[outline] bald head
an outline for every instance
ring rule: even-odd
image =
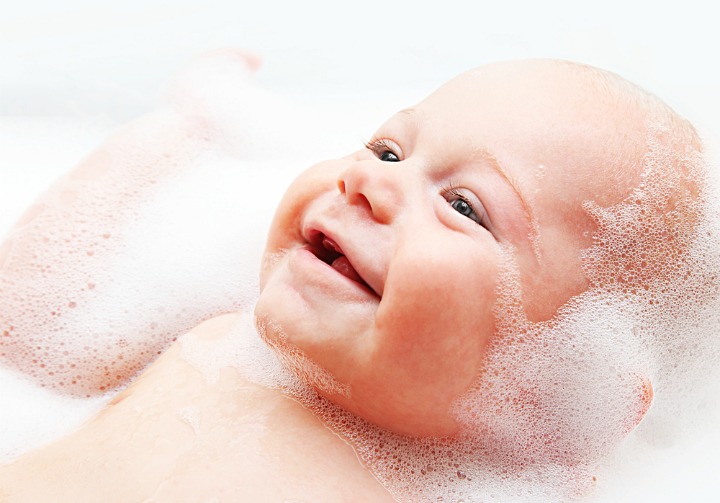
[[[644,141],[624,152],[624,156],[617,159],[615,179],[639,175],[640,179],[628,184],[624,197],[614,205],[603,207],[595,202],[588,203],[588,212],[597,223],[596,244],[587,256],[586,271],[596,285],[621,287],[624,291],[633,291],[639,286],[647,287],[651,281],[672,282],[674,273],[680,270],[697,232],[698,223],[704,216],[703,193],[707,175],[701,138],[692,124],[660,99],[615,74],[589,66],[570,62],[555,62],[560,66],[586,80],[598,98],[617,103],[619,116],[633,117],[644,137]]]
[[[679,243],[687,243],[695,230],[704,168],[701,158],[701,142],[693,126],[658,98],[614,74],[585,65],[556,60],[534,60],[494,64],[477,68],[449,82],[427,100],[425,118],[445,114],[455,122],[441,121],[435,133],[439,138],[447,131],[455,131],[454,142],[478,144],[491,153],[527,204],[533,246],[529,253],[516,245],[518,259],[536,263],[531,278],[524,279],[525,298],[537,295],[556,299],[541,309],[529,309],[530,318],[543,319],[553,315],[555,308],[592,285],[627,282],[637,285],[668,270],[668,260],[675,260]],[[556,280],[562,276],[575,278],[571,286]]]

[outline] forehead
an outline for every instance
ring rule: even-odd
[[[563,186],[565,198],[577,203],[590,199],[603,206],[615,203],[639,180],[639,164],[646,144],[644,114],[629,96],[607,84],[601,74],[596,75],[590,70],[565,63],[537,61],[493,65],[468,72],[447,83],[414,108],[419,140],[473,151],[480,149],[490,152],[520,185],[532,183],[524,179],[541,172],[547,187]]]

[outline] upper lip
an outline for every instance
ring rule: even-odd
[[[303,232],[303,237],[309,245],[309,249],[321,260],[329,265],[336,259],[342,256],[346,257],[350,264],[360,277],[365,285],[379,297],[381,297],[381,293],[375,285],[368,281],[369,278],[362,272],[363,268],[363,264],[359,257],[353,253],[351,247],[346,247],[342,236],[332,233],[322,226],[314,225],[306,228]]]

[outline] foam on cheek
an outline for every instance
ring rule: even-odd
[[[485,441],[499,466],[533,467],[541,477],[537,482],[555,479],[554,488],[564,488],[565,498],[575,490],[567,481],[589,482],[601,469],[605,480],[618,477],[607,463],[610,455],[641,438],[647,452],[676,443],[694,429],[707,428],[718,416],[707,403],[717,401],[720,312],[719,278],[720,268],[720,225],[716,181],[710,181],[707,160],[690,145],[670,145],[670,131],[654,123],[649,129],[648,148],[641,184],[624,202],[607,209],[589,203],[586,208],[599,224],[596,245],[585,253],[585,268],[592,285],[589,291],[569,301],[549,323],[528,323],[522,307],[522,294],[511,251],[504,254],[504,276],[499,287],[501,300],[496,307],[498,333],[475,387],[456,403],[456,413],[473,442]],[[640,428],[633,430],[642,417],[652,392],[654,400]],[[573,475],[555,470],[558,465],[565,466]]]
[[[500,326],[499,335],[486,360],[486,364],[475,387],[456,404],[457,416],[467,430],[492,438],[494,459],[526,466],[534,464],[578,465],[599,459],[632,428],[642,405],[642,383],[649,370],[649,362],[627,316],[628,307],[612,297],[587,295],[572,301],[554,321],[535,325],[526,321],[522,309],[513,309],[512,322]]]
[[[573,461],[564,456],[542,459],[528,459],[528,453],[509,452],[506,447],[508,441],[516,441],[531,426],[544,427],[532,414],[526,414],[524,421],[504,413],[517,412],[512,404],[506,405],[507,411],[497,411],[498,401],[493,402],[491,415],[503,414],[501,423],[507,438],[501,438],[497,431],[491,431],[492,425],[479,425],[477,415],[466,407],[458,411],[459,416],[467,415],[466,427],[458,438],[413,438],[390,433],[364,421],[317,394],[316,389],[326,389],[327,383],[316,374],[308,377],[305,367],[298,371],[296,362],[287,362],[293,356],[281,350],[275,352],[275,368],[268,356],[266,347],[249,348],[251,327],[246,327],[244,336],[237,337],[245,349],[241,351],[229,351],[226,346],[206,351],[217,355],[213,360],[227,362],[228,353],[237,358],[232,364],[248,379],[285,391],[309,408],[332,429],[352,444],[362,462],[399,501],[473,501],[494,499],[498,501],[557,501],[576,496],[592,476],[582,467],[572,466]],[[256,323],[261,336],[266,330],[275,333],[270,339],[282,341],[282,329],[259,319]],[[190,355],[188,343],[183,341],[183,354],[200,368],[206,368],[207,361]],[[583,395],[584,389],[576,388],[575,394],[582,397],[585,404],[597,405],[591,398]],[[526,449],[533,450],[535,441],[545,446],[546,438],[532,438]],[[551,404],[546,397],[542,404],[552,406],[562,402],[560,398]],[[507,388],[517,387],[517,380],[508,379]],[[552,356],[549,352],[539,365],[551,362]],[[548,374],[556,378],[562,372],[556,368]],[[493,388],[491,394],[495,401],[499,390]],[[555,389],[556,394],[564,397],[562,389]],[[596,431],[582,431],[586,435],[593,435]],[[511,374],[516,367],[503,369]],[[536,449],[537,453],[545,454],[545,449]],[[566,418],[567,424],[576,428],[570,423],[573,418]],[[509,359],[509,365],[515,365],[515,360]],[[560,437],[567,432],[554,432]],[[529,380],[530,371],[525,376]]]

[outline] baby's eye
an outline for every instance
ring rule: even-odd
[[[401,162],[401,149],[394,141],[387,139],[382,139],[372,138],[369,142],[365,143],[365,147],[372,152],[379,159],[384,162]]]
[[[480,202],[471,200],[476,198],[466,194],[464,190],[453,187],[443,190],[444,196],[453,209],[462,215],[472,220],[483,227],[487,227],[487,216]]]
[[[389,151],[383,151],[379,156],[380,160],[384,161],[385,162],[399,162],[400,160],[393,152]]]

